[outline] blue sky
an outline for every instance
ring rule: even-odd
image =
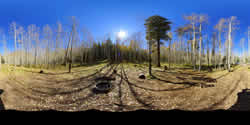
[[[209,15],[209,21],[208,28],[214,26],[221,17],[227,18],[231,16],[237,16],[240,21],[239,30],[236,31],[236,36],[235,40],[237,41],[244,36],[248,26],[250,26],[250,18],[249,14],[250,10],[250,0],[0,0],[0,27],[4,29],[7,33],[9,23],[12,21],[16,21],[20,25],[26,26],[30,24],[35,24],[39,26],[42,26],[46,24],[55,25],[57,21],[61,21],[64,24],[68,24],[70,16],[76,16],[80,22],[81,26],[86,27],[96,38],[101,37],[108,33],[114,34],[120,30],[124,30],[130,33],[137,31],[143,31],[144,21],[147,17],[157,14],[165,17],[173,22],[172,28],[174,29],[178,26],[182,25],[186,23],[182,18],[182,15],[194,13],[203,13]]]

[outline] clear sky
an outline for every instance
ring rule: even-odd
[[[237,33],[235,40],[238,41],[242,37],[246,36],[247,26],[250,26],[250,0],[0,0],[0,27],[8,31],[8,26],[12,21],[16,21],[19,24],[26,26],[30,24],[34,24],[41,26],[48,24],[55,25],[58,20],[66,24],[69,20],[69,16],[76,16],[80,22],[80,24],[88,29],[96,38],[101,37],[108,33],[118,32],[120,30],[124,30],[130,33],[137,31],[143,31],[144,25],[144,20],[148,17],[157,14],[169,19],[173,24],[172,26],[174,30],[178,26],[185,24],[185,22],[182,18],[183,14],[202,13],[206,14],[210,17],[208,26],[210,27],[214,26],[221,17],[227,18],[231,16],[237,16],[240,21],[239,30],[236,31]]]

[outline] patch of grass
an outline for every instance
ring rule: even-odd
[[[9,67],[7,65],[3,64],[2,64],[0,68],[0,72],[3,73],[8,73],[9,71]]]
[[[148,74],[146,77],[146,78],[150,80],[151,78],[151,80],[156,79],[156,77]]]

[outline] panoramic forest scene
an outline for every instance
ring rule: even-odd
[[[178,0],[172,1],[166,0],[54,0],[1,0],[0,5],[0,111],[12,110],[21,111],[45,111],[50,110],[72,112],[92,110],[115,112],[124,112],[141,110],[160,111],[158,110],[207,111],[223,110],[232,111],[250,111],[250,22],[249,9],[250,1],[244,0],[211,0],[207,1],[201,0]]]

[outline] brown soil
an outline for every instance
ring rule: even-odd
[[[226,73],[225,72],[209,74],[205,72],[195,72],[190,69],[177,69],[169,71],[159,70],[155,69],[153,73],[155,77],[154,79],[139,79],[138,76],[142,73],[146,73],[148,68],[144,67],[138,67],[122,64],[114,64],[101,67],[92,66],[82,69],[73,69],[73,73],[70,74],[65,72],[46,72],[40,75],[39,71],[35,72],[25,72],[20,75],[15,74],[15,72],[11,72],[5,77],[1,77],[0,88],[4,91],[0,96],[5,109],[10,109],[28,111],[48,110],[71,111],[81,111],[90,109],[94,109],[108,111],[130,111],[139,109],[158,110],[167,110],[176,109],[197,111],[204,110],[229,109],[237,102],[237,94],[243,90],[241,89],[249,88],[250,81],[248,77],[250,73],[247,66],[242,66],[234,72]],[[106,77],[115,78],[110,81],[114,87],[108,94],[97,94],[92,91],[97,82],[96,79]],[[118,72],[113,72],[114,68]]]

